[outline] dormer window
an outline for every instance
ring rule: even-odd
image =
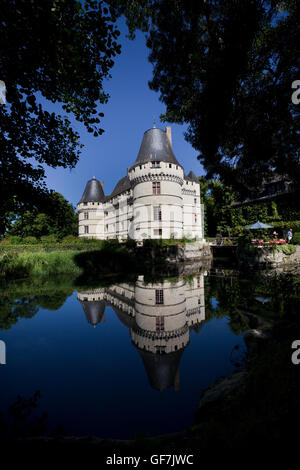
[[[152,164],[152,168],[160,168],[160,162],[158,161],[153,161]]]

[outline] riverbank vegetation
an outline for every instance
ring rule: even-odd
[[[254,223],[259,220],[270,225],[280,234],[285,230],[292,229],[295,234],[300,232],[300,216],[299,199],[300,195],[299,191],[275,195],[269,199],[256,202],[246,202],[242,204],[237,204],[239,196],[232,186],[226,185],[218,180],[210,179],[203,177],[199,177],[201,192],[202,203],[204,204],[204,215],[205,235],[209,237],[216,236],[239,236],[243,234],[245,227]],[[271,233],[266,230],[266,234]],[[299,244],[300,239],[297,238]]]

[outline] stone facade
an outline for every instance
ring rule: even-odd
[[[127,175],[119,181],[110,195],[105,195],[103,189],[103,183],[94,178],[88,182],[82,197],[77,206],[79,215],[79,237],[106,239],[116,238],[120,240],[129,238],[137,240],[167,238],[180,238],[184,236],[203,241],[203,218],[199,182],[192,171],[186,176],[183,168],[179,163],[173,153],[171,139],[171,130],[168,126],[165,131],[154,127],[145,132],[138,156],[132,167],[127,169]]]

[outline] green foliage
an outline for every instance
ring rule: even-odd
[[[295,253],[296,251],[296,247],[292,245],[276,245],[276,249],[277,251],[281,251],[286,255],[290,255]]]
[[[56,235],[52,234],[49,235],[41,236],[40,240],[42,244],[53,244],[57,242],[57,238]]]
[[[224,236],[232,235],[231,228],[240,221],[237,217],[234,221],[232,217],[231,205],[235,198],[235,194],[232,187],[223,185],[219,180],[210,180],[204,177],[199,177],[201,196],[205,209],[205,235],[212,236],[218,234],[219,236],[226,235]]]
[[[37,238],[33,236],[27,236],[22,239],[22,243],[26,245],[30,245],[37,244],[38,242]]]
[[[21,244],[23,239],[22,238],[21,236],[17,236],[11,235],[6,237],[1,241],[1,245],[16,245]]]
[[[34,236],[41,239],[46,236],[51,237],[47,239],[44,238],[45,242],[50,243],[52,238],[52,242],[56,242],[59,239],[63,238],[68,235],[77,235],[78,229],[78,217],[72,205],[59,193],[51,191],[42,197],[39,205],[43,207],[43,212],[39,212],[37,207],[34,207],[31,211],[27,211],[11,220],[10,227],[8,235],[16,235],[23,237]]]
[[[79,237],[77,237],[73,235],[69,235],[65,236],[65,237],[61,239],[61,243],[64,244],[69,244],[76,243],[80,240]]]
[[[0,277],[7,279],[13,278],[13,279],[29,277],[30,276],[45,276],[61,274],[80,274],[81,270],[74,262],[74,257],[76,252],[69,251],[65,252],[59,251],[55,251],[51,252],[22,252],[16,255],[12,253],[7,253],[0,257]]]
[[[117,42],[119,32],[115,25],[116,19],[110,12],[109,7],[101,1],[49,0],[14,1],[2,0],[1,7],[3,14],[0,24],[1,49],[0,60],[0,77],[6,84],[8,105],[0,106],[1,162],[0,181],[0,233],[4,233],[10,218],[10,214],[21,214],[39,205],[41,197],[45,194],[45,164],[51,167],[74,168],[78,160],[82,146],[79,141],[79,135],[71,125],[69,118],[65,113],[71,113],[74,118],[85,125],[87,131],[98,137],[103,131],[99,124],[104,112],[97,107],[108,102],[108,95],[103,88],[103,83],[109,76],[110,70],[114,64],[114,57],[120,53],[120,46]],[[63,113],[58,114],[47,111],[44,106],[45,100],[62,104]]]
[[[253,236],[253,234],[248,231],[244,231],[243,235],[239,237],[238,241],[237,254],[238,258],[241,260],[245,258],[254,256],[257,250],[256,246],[251,245],[251,240]]]
[[[292,244],[295,245],[300,245],[300,232],[295,232],[292,239]]]
[[[299,192],[279,196],[272,200],[250,203],[237,206],[232,204],[238,200],[238,196],[231,186],[227,186],[216,180],[210,180],[205,177],[199,177],[202,201],[205,207],[205,234],[210,237],[215,236],[239,236],[243,234],[245,227],[259,220],[270,225],[282,235],[282,230],[291,228],[295,231],[300,231],[300,217]],[[299,219],[291,220],[286,217],[293,213]],[[269,231],[265,230],[265,236],[269,236]]]
[[[294,0],[279,1],[196,1],[177,0],[171,7],[169,0],[154,0],[142,2],[113,0],[125,15],[131,32],[136,28],[147,31],[147,45],[150,49],[149,59],[153,65],[153,77],[149,88],[160,92],[160,98],[166,106],[166,112],[161,117],[164,121],[188,124],[187,139],[200,154],[199,158],[210,178],[219,175],[226,184],[233,185],[242,195],[255,191],[272,169],[281,174],[288,174],[292,180],[300,182],[298,147],[298,135],[300,130],[299,111],[291,100],[291,85],[299,68],[299,57],[297,45],[300,39],[300,4]],[[222,77],[221,92],[217,92],[220,87],[220,77]]]

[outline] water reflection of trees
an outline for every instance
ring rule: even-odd
[[[248,328],[249,324],[247,318],[247,314],[249,314],[271,320],[276,319],[287,313],[295,313],[300,311],[300,278],[292,274],[281,273],[279,274],[275,271],[252,271],[246,273],[233,270],[225,273],[214,274],[206,278],[205,286],[206,320],[208,321],[214,317],[218,318],[229,317],[229,326],[234,333],[238,333]],[[216,299],[213,304],[210,299]]]
[[[8,329],[22,318],[31,318],[38,313],[40,308],[51,310],[57,310],[62,307],[68,297],[72,294],[74,289],[68,280],[62,279],[49,280],[47,281],[36,278],[29,283],[27,281],[9,284],[0,291],[0,329]]]

